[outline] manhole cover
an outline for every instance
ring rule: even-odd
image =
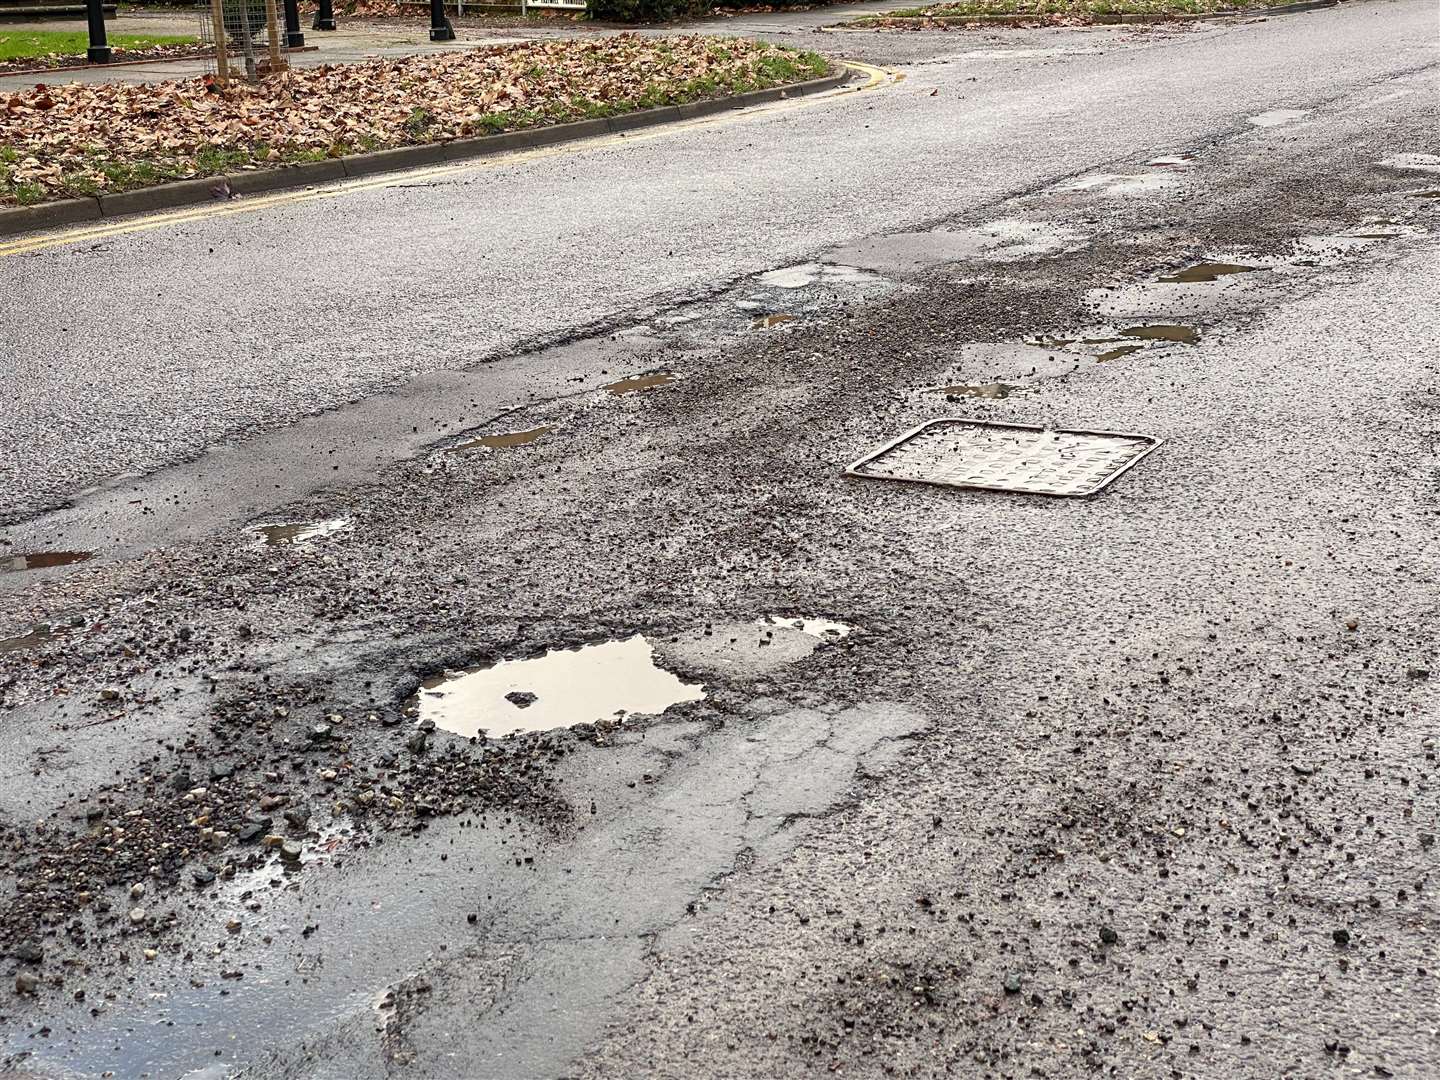
[[[1159,439],[1137,434],[1052,429],[956,418],[931,420],[855,462],[846,471],[846,475],[927,483],[950,486],[1062,496],[1079,496],[1097,493],[1161,443]]]

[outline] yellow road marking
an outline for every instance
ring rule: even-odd
[[[648,141],[698,127],[732,123],[779,111],[789,111],[900,81],[899,73],[859,62],[843,61],[843,65],[866,76],[865,82],[821,93],[654,127],[459,162],[259,196],[206,204],[54,232],[30,235],[0,244],[0,258],[198,221],[414,183],[461,173],[497,168],[591,149]]]

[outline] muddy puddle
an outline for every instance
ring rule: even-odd
[[[1181,324],[1150,324],[1125,328],[1118,332],[1123,336],[1148,341],[1161,341],[1194,345],[1200,341],[1200,333],[1195,327]]]
[[[677,376],[668,372],[658,372],[649,374],[634,376],[607,385],[602,388],[613,396],[622,396],[643,391],[670,384],[676,381]]]
[[[1141,350],[1145,347],[1142,343],[1115,347],[1097,355],[1095,360],[1102,363],[1112,361]]]
[[[59,637],[61,632],[60,628],[44,625],[40,625],[35,627],[27,634],[0,640],[0,654],[27,650],[43,644]]]
[[[250,531],[260,538],[264,546],[273,547],[298,546],[349,531],[354,526],[348,517],[320,520],[262,524],[251,527]]]
[[[453,453],[467,452],[479,449],[507,449],[527,445],[553,430],[551,426],[542,426],[529,430],[481,436],[447,448],[446,452]]]
[[[784,313],[768,315],[756,318],[751,323],[751,328],[756,330],[767,329],[792,323],[798,321],[798,316]]]
[[[1189,284],[1214,282],[1222,277],[1259,271],[1266,268],[1244,264],[1217,262],[1201,262],[1188,267],[1174,274],[1159,277],[1158,281],[1165,283]]]
[[[65,566],[89,560],[94,556],[94,552],[70,551],[56,551],[54,552],[33,552],[17,555],[0,557],[0,572],[21,572]]]
[[[630,714],[659,714],[676,704],[704,699],[704,686],[687,683],[656,664],[653,647],[643,635],[566,650],[553,650],[537,658],[501,662],[474,670],[426,679],[415,700],[420,721],[434,720],[436,727],[468,738],[483,732],[493,738],[515,733],[540,731],[599,721],[616,721]]]

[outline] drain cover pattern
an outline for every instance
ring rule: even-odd
[[[1038,427],[953,418],[930,421],[855,462],[846,471],[847,475],[937,484],[949,486],[1064,496],[1088,495],[1100,491],[1159,444],[1158,439],[1142,435],[1104,432],[1048,430]]]

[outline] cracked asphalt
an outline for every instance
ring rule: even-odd
[[[893,69],[902,81],[710,125],[478,168],[425,188],[385,188],[118,234],[95,250],[61,245],[0,259],[6,280],[5,553],[86,552],[83,562],[0,574],[0,841],[6,856],[0,1032],[5,1070],[36,1077],[1070,1077],[1433,1076],[1437,1071],[1435,579],[1437,271],[1437,41],[1432,7],[1402,0],[1191,28],[821,35],[817,12],[725,22]],[[1097,497],[1060,499],[843,477],[843,467],[922,422],[944,416],[1148,435],[1164,441]],[[639,636],[659,668],[704,691],[657,714],[583,715],[571,726],[468,740],[426,723],[426,703],[463,672]],[[256,525],[324,522],[312,538],[267,546]],[[540,432],[517,446],[469,447],[478,436]],[[640,671],[600,684],[623,695]]]

